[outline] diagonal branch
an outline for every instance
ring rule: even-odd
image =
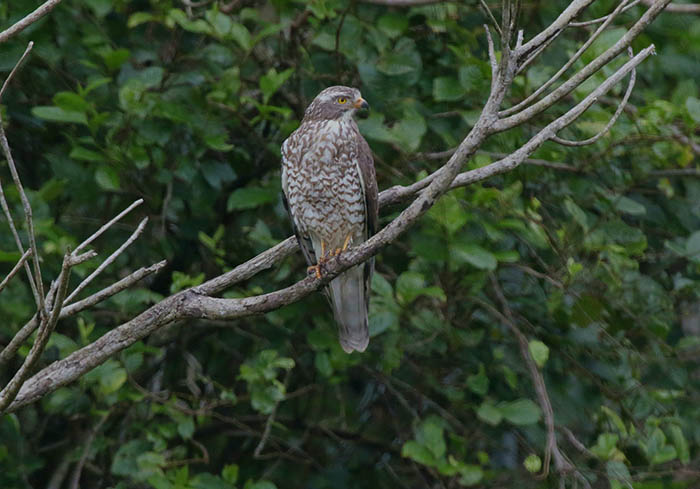
[[[76,257],[67,252],[64,258],[62,268],[57,280],[56,295],[51,312],[41,323],[36,339],[22,365],[10,381],[0,393],[0,413],[11,403],[12,403],[36,363],[42,354],[57,322],[59,317],[63,301],[67,291],[70,272],[72,267],[93,256],[90,252]]]
[[[31,255],[33,250],[28,249],[20,258],[16,264],[6,277],[0,283],[0,292],[5,288],[7,284],[20,269]]]
[[[649,8],[635,24],[613,45],[552,92],[538,102],[516,113],[498,121],[495,128],[500,132],[516,126],[540,113],[550,107],[572,91],[600,69],[616,57],[629,46],[634,39],[660,14],[664,7],[671,0],[660,0]]]
[[[47,14],[61,2],[61,0],[47,0],[46,2],[19,21],[0,33],[0,43],[2,43],[23,30]]]
[[[130,287],[142,279],[152,274],[157,273],[168,263],[164,260],[148,267],[138,269],[115,283],[88,297],[72,304],[65,306],[61,311],[59,319],[63,319],[76,314],[111,297],[124,290]],[[36,314],[29,322],[27,322],[0,353],[0,366],[7,363],[16,353],[19,348],[24,342],[34,331],[38,325]]]
[[[622,0],[617,7],[596,30],[567,62],[547,81],[530,95],[514,106],[500,112],[498,116],[508,116],[527,106],[527,105],[538,97],[567,71],[583,54],[622,10],[629,0]]]
[[[148,221],[148,218],[144,218],[139,224],[137,228],[123,244],[116,250],[103,262],[86,278],[77,286],[65,300],[65,304],[69,304],[86,286],[121,255],[125,249],[129,246],[139,237]],[[99,231],[89,239],[86,243],[98,235]],[[126,212],[125,210],[122,214]]]
[[[555,135],[551,139],[552,141],[565,146],[574,147],[589,145],[594,143],[606,134],[616,122],[619,117],[622,113],[630,97],[634,87],[636,79],[636,70],[634,69],[630,73],[630,78],[627,89],[622,99],[615,112],[604,128],[595,135],[582,141],[574,141],[565,139]],[[632,51],[630,47],[630,57],[632,57]]]

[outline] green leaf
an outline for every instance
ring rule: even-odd
[[[396,292],[399,302],[403,304],[409,304],[415,300],[422,293],[425,288],[425,279],[421,273],[412,271],[406,271],[399,276],[396,283]]]
[[[606,460],[611,459],[615,455],[617,448],[617,444],[619,440],[619,435],[612,433],[603,433],[598,436],[596,445],[591,448],[591,452],[601,459]]]
[[[428,448],[433,455],[434,459],[438,460],[444,457],[446,452],[446,444],[444,438],[444,423],[442,419],[436,416],[431,415],[420,424],[417,434],[417,441]]]
[[[261,77],[259,83],[263,96],[263,101],[266,105],[270,98],[287,80],[294,73],[294,68],[290,68],[279,73],[278,74],[274,68],[270,68],[266,74]]]
[[[434,466],[436,462],[431,451],[426,447],[413,440],[409,440],[403,445],[401,453],[402,457],[409,458],[417,462],[427,466]]]
[[[95,173],[95,180],[102,189],[110,191],[116,191],[120,190],[120,182],[119,175],[116,170],[110,167],[106,166],[100,166]]]
[[[497,407],[503,417],[512,423],[521,426],[535,424],[540,420],[541,412],[539,406],[529,399],[520,399],[515,401],[500,403]]]
[[[433,97],[437,102],[446,101],[455,101],[461,99],[466,93],[466,91],[457,79],[452,77],[438,77],[433,80]]]
[[[229,197],[227,203],[227,211],[230,212],[236,210],[250,209],[258,207],[262,205],[277,202],[279,195],[279,191],[275,189],[256,187],[246,187],[235,190]]]
[[[478,245],[470,243],[459,243],[452,246],[450,250],[453,258],[458,263],[467,263],[479,269],[492,271],[496,269],[498,262],[496,258],[492,253]]]
[[[183,439],[190,439],[194,433],[195,427],[194,422],[192,417],[188,416],[184,416],[178,424],[177,426],[177,430],[180,435]]]
[[[252,39],[250,33],[246,27],[242,24],[237,23],[233,23],[231,27],[230,34],[231,38],[234,40],[247,52],[251,50],[253,45]]]
[[[528,343],[528,347],[530,354],[538,367],[541,368],[545,365],[549,355],[549,348],[542,342],[538,340],[532,340]]]
[[[542,462],[539,456],[535,454],[531,454],[524,460],[523,464],[527,471],[534,474],[540,471],[542,466]]]
[[[34,116],[45,120],[57,122],[78,123],[87,124],[87,117],[83,112],[71,111],[66,110],[60,107],[52,106],[39,106],[31,109],[31,112]]]
[[[691,234],[686,241],[685,248],[685,254],[688,259],[696,263],[700,263],[700,230]]]
[[[69,157],[76,160],[92,162],[101,162],[105,159],[103,155],[99,153],[80,146],[74,146],[69,155]]]
[[[615,207],[618,211],[637,216],[646,214],[646,208],[641,204],[625,196],[622,196],[615,200]]]
[[[227,482],[231,484],[235,484],[237,482],[239,474],[239,467],[235,463],[230,465],[225,465],[223,469],[221,474],[223,479]]]
[[[409,25],[409,20],[407,16],[396,13],[389,13],[381,16],[376,23],[377,28],[390,38],[396,38],[405,32]]]
[[[69,112],[85,112],[89,110],[90,106],[88,102],[84,100],[81,96],[73,92],[65,92],[58,92],[52,99],[55,105]]]
[[[684,464],[688,464],[690,460],[689,448],[688,443],[686,439],[680,426],[674,424],[668,425],[668,431],[672,442],[678,455],[679,460]]]
[[[487,401],[484,401],[479,407],[476,413],[478,418],[483,421],[493,426],[497,426],[503,418],[503,416],[499,408]]]
[[[631,477],[628,469],[624,463],[620,461],[616,460],[611,460],[606,463],[606,471],[609,479],[616,480],[625,483],[629,485],[631,482]]]
[[[696,123],[700,124],[700,99],[695,97],[691,96],[686,99],[685,106],[689,115]]]
[[[467,381],[467,385],[471,391],[483,397],[488,391],[489,387],[489,379],[487,375],[483,364],[480,364],[478,373],[468,376]]]
[[[462,485],[469,486],[477,484],[482,480],[483,476],[483,472],[480,466],[469,464],[462,464],[459,468],[460,477],[459,482]]]
[[[129,16],[127,23],[127,28],[133,28],[144,23],[153,21],[158,19],[154,15],[148,12],[136,12]]]

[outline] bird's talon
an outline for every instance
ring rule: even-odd
[[[313,266],[309,266],[307,269],[307,274],[309,274],[313,273],[316,277],[317,279],[321,279],[322,278],[321,271],[321,266],[322,265],[318,264]]]

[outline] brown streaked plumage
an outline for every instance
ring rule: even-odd
[[[301,125],[282,145],[282,186],[288,211],[301,249],[311,269],[320,277],[322,263],[351,245],[365,241],[376,231],[378,216],[378,191],[371,150],[359,131],[353,117],[357,109],[369,107],[357,89],[341,86],[332,86],[320,92],[306,110]],[[340,344],[346,352],[364,351],[369,343],[368,314],[370,287],[374,264],[372,260],[351,268],[331,281],[326,289],[339,329]]]

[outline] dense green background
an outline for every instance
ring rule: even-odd
[[[0,488],[44,487],[66,469],[65,488],[89,440],[81,487],[225,488],[528,487],[558,487],[558,477],[535,478],[545,445],[545,429],[532,384],[512,333],[487,307],[502,309],[491,279],[499,283],[544,373],[559,427],[568,427],[591,452],[582,454],[558,430],[560,446],[596,488],[698,488],[700,465],[700,177],[664,174],[667,169],[697,168],[700,114],[700,16],[663,14],[634,45],[639,49],[654,41],[659,55],[641,65],[630,107],[608,136],[591,146],[571,149],[547,143],[532,157],[569,165],[573,172],[532,165],[446,195],[417,226],[378,256],[371,308],[372,341],[366,354],[345,355],[340,349],[330,311],[320,293],[267,315],[234,322],[193,321],[175,324],[124,351],[78,381],[13,414],[0,417]],[[170,265],[160,275],[57,327],[42,364],[64,357],[168,294],[230,269],[289,235],[291,228],[280,199],[279,148],[317,91],[331,84],[357,85],[373,108],[370,117],[359,123],[374,152],[380,188],[413,182],[442,163],[425,155],[453,147],[465,136],[488,92],[490,73],[485,55],[484,15],[473,1],[397,9],[346,0],[209,3],[190,12],[176,0],[66,0],[50,15],[0,47],[0,71],[5,77],[31,39],[36,42],[32,56],[6,95],[2,108],[15,158],[32,202],[46,281],[57,275],[65,248],[78,242],[138,197],[146,202],[94,245],[103,257],[118,247],[144,215],[150,218],[146,233],[85,293],[97,290],[132,270],[166,258]],[[590,31],[572,29],[524,76],[517,78],[507,104],[516,102],[558,69]],[[491,138],[469,167],[485,165],[498,153],[510,152],[612,71],[608,67],[562,104],[528,125]],[[4,345],[32,314],[33,299],[23,280],[15,279],[0,297],[0,345]],[[226,293],[229,298],[271,291],[303,277],[305,264],[299,254]],[[552,20],[568,2],[525,2],[520,20],[528,38]],[[562,135],[584,139],[599,130],[614,112],[614,101],[604,100]],[[583,56],[585,62],[616,40],[644,8],[635,6]],[[0,30],[37,6],[34,0],[0,2]],[[0,235],[0,277],[19,258],[3,217]],[[5,162],[0,162],[0,176],[17,217],[22,211]],[[600,0],[584,14],[589,19],[609,12],[614,2]],[[74,284],[98,265],[95,259],[77,268]],[[257,457],[254,453],[269,420],[269,437]],[[385,223],[400,209],[383,212]]]

